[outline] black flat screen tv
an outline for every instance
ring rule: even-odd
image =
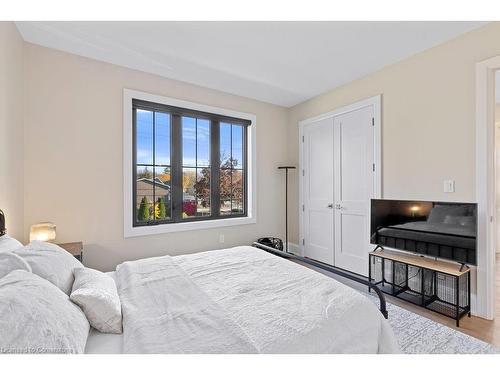
[[[391,248],[474,265],[476,264],[477,210],[477,203],[462,203],[402,200],[371,199],[371,243],[386,248]]]

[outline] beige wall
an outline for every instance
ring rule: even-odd
[[[121,261],[165,254],[171,255],[251,243],[259,236],[273,234],[283,236],[283,180],[276,167],[287,159],[286,139],[287,123],[287,112],[284,108],[203,88],[33,45],[25,44],[25,194],[25,236],[31,224],[43,220],[53,221],[57,226],[58,241],[84,240],[85,246],[85,263],[94,268],[109,270]],[[125,239],[123,235],[122,116],[123,88],[129,88],[254,114],[257,116],[257,135],[258,201],[257,224]],[[225,244],[219,244],[219,234],[225,234]]]
[[[499,150],[500,146],[500,103],[496,103],[495,108],[495,145],[496,150]],[[500,74],[500,72],[495,73],[498,74]]]
[[[475,62],[500,54],[500,23],[493,23],[344,86],[321,95],[288,110],[283,108],[199,87],[25,43],[25,111],[24,230],[25,238],[32,223],[42,220],[53,220],[58,226],[58,241],[83,240],[86,244],[86,264],[101,269],[110,269],[120,261],[161,254],[176,254],[252,242],[257,236],[268,234],[283,236],[283,179],[275,168],[284,161],[298,165],[298,121],[377,94],[382,94],[382,121],[383,197],[390,198],[458,200],[474,200],[475,158]],[[258,223],[254,225],[153,236],[124,239],[122,231],[122,91],[125,87],[256,114],[258,123]],[[298,243],[298,173],[291,175],[290,216],[291,242]],[[442,193],[443,179],[455,179],[457,192],[451,194]],[[226,243],[218,244],[219,233],[225,234]]]
[[[291,108],[289,115],[289,130],[288,141],[290,147],[289,162],[298,165],[298,121],[303,120],[371,96],[382,94],[382,120],[383,198],[398,198],[461,201],[474,201],[475,197],[475,63],[500,54],[500,23],[496,22],[423,52],[371,75],[324,94]],[[292,186],[291,200],[291,241],[298,243],[298,173]],[[443,193],[443,179],[454,179],[456,183],[456,193]]]
[[[0,208],[5,212],[7,230],[10,235],[17,238],[22,238],[23,232],[23,114],[22,110],[23,80],[23,41],[14,24],[10,22],[0,22]]]

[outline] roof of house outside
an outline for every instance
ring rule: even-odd
[[[158,178],[153,179],[149,178],[141,178],[137,179],[138,182],[141,181],[149,184],[158,186],[162,188],[170,190],[170,185],[166,183],[165,183]]]

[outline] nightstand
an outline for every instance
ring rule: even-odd
[[[58,244],[58,247],[59,246],[67,251],[71,254],[77,259],[81,262],[83,262],[83,244],[80,240],[80,242],[75,242]]]

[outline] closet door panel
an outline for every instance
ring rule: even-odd
[[[335,226],[334,242],[335,266],[363,275],[367,275],[368,271],[369,233],[369,210],[370,200],[373,195],[373,164],[374,160],[373,147],[373,139],[374,133],[372,123],[373,107],[369,106],[335,117],[334,122],[334,178],[335,184],[334,188],[335,212],[334,218]]]
[[[329,264],[334,265],[333,240],[333,125],[333,119],[331,118],[307,125],[304,129],[303,162],[304,210],[303,214],[304,236],[304,256]]]

